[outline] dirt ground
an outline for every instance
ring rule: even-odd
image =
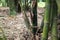
[[[17,13],[17,15],[16,16],[8,16],[10,11],[7,11],[10,8],[4,9],[4,10],[7,10],[3,12],[3,11],[2,12],[0,11],[0,15],[2,15],[0,18],[0,26],[3,29],[4,33],[7,38],[7,40],[13,40],[14,39],[14,40],[25,40],[25,38],[27,38],[27,40],[32,40],[32,33],[29,31],[29,29],[26,27],[25,21],[24,22],[23,13]],[[39,9],[38,7],[37,13],[38,12],[37,17],[38,17],[38,27],[40,27],[43,17],[44,14],[42,13],[43,12],[43,9],[42,8]],[[28,12],[26,13],[28,17],[31,25],[30,13]],[[36,35],[36,38],[38,38],[38,36]],[[2,34],[0,34],[0,36],[2,36]],[[50,40],[51,37],[48,38]],[[59,28],[60,28],[60,25],[59,25]],[[60,30],[57,31],[60,32]],[[0,33],[3,33],[0,31]],[[60,35],[58,35],[59,37]],[[3,15],[3,14],[5,14]],[[1,9],[0,10],[1,10]],[[5,15],[6,15],[6,16]],[[60,33],[59,33],[60,34]],[[37,40],[38,40],[38,39]]]

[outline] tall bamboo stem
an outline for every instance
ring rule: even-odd
[[[40,40],[48,40],[48,34],[49,26],[49,22],[50,16],[49,18],[50,12],[50,0],[46,0],[46,6],[44,18],[44,25],[43,30],[42,39]]]
[[[58,36],[57,27],[57,19],[58,9],[57,5],[56,0],[51,0],[52,6],[51,4],[52,8],[52,12],[50,13],[52,13],[52,17],[51,26],[52,27],[51,32],[51,40],[58,40]]]

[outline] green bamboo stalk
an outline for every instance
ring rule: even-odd
[[[44,18],[44,25],[43,30],[42,39],[40,40],[48,40],[48,36],[49,24],[50,16],[49,18],[50,12],[50,0],[46,0],[46,6]]]
[[[53,3],[54,2],[50,1],[51,2],[50,7],[51,7],[50,11],[51,9],[50,14],[50,29],[51,29],[53,22],[54,15],[53,14]]]
[[[51,40],[58,40],[58,36],[57,27],[57,19],[58,9],[57,5],[56,0],[51,0],[52,2],[52,9],[53,7],[52,12],[52,16],[53,14],[52,18],[53,22],[52,20],[53,23],[50,24],[52,24],[51,27],[52,25],[51,34]]]
[[[57,22],[56,17],[55,17],[53,22],[51,34],[51,40],[58,40],[58,36],[57,27]]]

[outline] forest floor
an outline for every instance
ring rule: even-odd
[[[14,16],[8,16],[5,14],[6,12],[4,12],[3,11],[2,12],[0,11],[0,15],[2,15],[5,14],[4,16],[2,16],[0,17],[0,26],[3,30],[5,35],[6,35],[7,38],[7,40],[13,40],[14,39],[14,40],[25,40],[25,38],[27,37],[27,40],[32,40],[32,33],[29,31],[29,29],[26,27],[25,21],[24,22],[23,13],[17,13],[17,15]],[[38,27],[40,27],[41,23],[43,19],[43,16],[42,16],[43,13],[42,12],[43,12],[43,9],[40,8],[40,9],[38,9],[38,14],[37,15],[38,15],[37,17],[38,17]],[[30,13],[28,12],[26,13],[29,19],[31,25]],[[0,36],[2,36],[2,31],[0,30]],[[37,38],[39,37],[36,35]],[[57,31],[60,32],[60,30]],[[7,13],[9,13],[9,11]],[[48,39],[50,39],[50,37]],[[1,13],[3,13],[1,14]],[[59,26],[60,27],[60,25]],[[28,35],[30,35],[28,36]],[[42,13],[42,14],[41,13]],[[6,16],[5,15],[6,15]],[[60,21],[60,20],[59,20]],[[60,34],[60,33],[59,33]],[[38,39],[37,40],[38,40]]]

